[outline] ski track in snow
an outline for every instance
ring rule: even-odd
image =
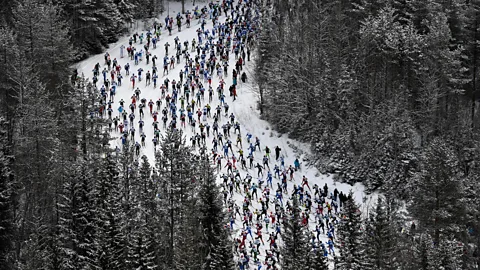
[[[285,160],[285,167],[292,165],[297,156],[301,162],[305,155],[310,153],[308,144],[298,142],[274,131],[269,123],[260,119],[260,114],[257,109],[258,97],[251,80],[254,67],[252,62],[255,58],[256,53],[252,52],[251,61],[246,63],[242,72],[238,71],[237,98],[235,102],[228,94],[228,88],[232,83],[232,72],[235,67],[235,61],[234,53],[230,53],[228,76],[224,75],[225,85],[225,100],[230,106],[229,115],[232,111],[241,125],[242,140],[245,158],[248,154],[246,134],[251,132],[253,142],[255,137],[259,138],[263,149],[254,153],[255,161],[261,164],[265,146],[271,148],[271,159],[270,164],[273,174],[274,160],[274,147],[278,145]],[[174,24],[171,37],[163,27],[156,49],[149,48],[152,56],[157,55],[158,76],[157,89],[153,89],[153,81],[149,87],[145,87],[145,79],[135,85],[140,87],[141,93],[140,97],[155,101],[162,95],[159,87],[166,78],[179,80],[179,71],[185,66],[185,60],[182,56],[180,64],[175,64],[175,68],[169,71],[169,75],[163,76],[163,58],[165,54],[164,45],[167,41],[170,45],[169,56],[175,55],[174,38],[178,36],[183,48],[183,42],[188,39],[190,48],[193,37],[197,39],[196,29],[200,28],[199,20],[193,19],[189,28],[184,24],[180,33],[176,28]],[[318,170],[313,167],[307,168],[302,163],[302,168],[294,176],[294,183],[288,181],[288,190],[291,195],[293,184],[301,185],[303,174],[307,177],[311,188],[315,184],[322,188],[326,183],[329,188],[329,192],[336,188],[346,194],[351,190],[363,213],[374,204],[376,194],[364,195],[364,185],[358,184],[352,186],[334,181],[332,175],[320,174]],[[137,74],[138,68],[143,68],[142,78],[153,65],[146,65],[145,56],[138,66],[126,56],[120,59],[120,45],[128,46],[128,40],[130,36],[124,36],[106,50],[112,59],[116,58],[121,67],[123,77],[122,86],[118,87],[113,106],[113,116],[119,115],[118,109],[121,98],[125,101],[125,108],[130,113],[129,105],[134,94],[130,79],[132,73]],[[140,155],[146,155],[152,164],[154,162],[153,131],[153,119],[148,110],[148,105],[144,110],[144,132],[146,136],[146,147],[142,148]],[[81,76],[82,72],[90,81],[93,75],[92,71],[96,62],[100,63],[100,72],[106,66],[103,52],[78,63],[76,67]],[[220,80],[215,73],[212,77],[212,86],[214,90],[213,102],[211,106],[213,114],[217,105],[220,104],[216,90]],[[270,227],[268,231],[263,227],[263,236],[265,244],[260,247],[260,258],[263,264],[265,256],[265,249],[268,249],[268,234],[275,231]],[[316,203],[313,202],[309,223],[310,232],[315,230],[315,215]],[[242,229],[242,222],[241,217],[237,217],[233,232],[233,237],[238,237]],[[111,143],[112,148],[121,147],[120,133],[113,131],[111,134],[114,139]],[[181,9],[181,3],[170,3],[170,16],[175,16]],[[186,128],[181,128],[178,119],[178,129],[183,129],[188,143],[190,138],[194,134],[188,124]],[[134,121],[136,130],[135,140],[140,142],[140,134],[138,126],[139,114],[136,109],[136,117]],[[241,207],[244,198],[242,194],[235,192],[233,198],[237,205]],[[273,187],[270,193],[271,203],[275,195],[275,188],[281,179],[273,178]],[[258,201],[252,200],[251,211],[262,208]],[[219,132],[221,132],[221,126],[229,120],[223,114],[219,121]],[[257,179],[257,171],[253,169],[248,169],[254,183]],[[243,71],[247,73],[248,78],[246,83],[241,83],[240,76]],[[288,144],[297,146],[303,154],[298,156]],[[130,63],[130,76],[126,76],[124,68],[126,62]],[[207,150],[211,149],[213,136],[207,137]],[[223,182],[220,177],[227,170],[223,167],[217,178],[219,185]],[[240,164],[236,163],[243,179],[248,172],[240,168]],[[143,44],[139,44],[138,40],[133,45],[138,51],[143,48]],[[236,145],[236,133],[231,133],[232,146]],[[161,111],[158,117],[160,130],[165,133],[161,121]],[[101,72],[96,86],[101,87],[103,77]],[[205,100],[201,105],[207,105],[209,93],[205,90]],[[211,20],[207,20],[206,29],[211,30],[212,26]],[[167,11],[157,20],[163,24]],[[186,3],[186,10],[194,10],[190,3]],[[323,235],[321,239],[325,244],[328,240],[327,235]],[[142,29],[133,29],[139,34],[147,32]],[[270,203],[269,213],[274,211],[274,204]],[[225,19],[223,12],[219,21],[223,23]],[[208,118],[209,125],[213,124],[212,118]],[[205,89],[208,90],[208,82],[204,82]],[[201,9],[205,3],[202,2],[198,5]],[[333,257],[329,254],[328,259],[332,261]],[[218,154],[222,153],[220,144]],[[290,195],[283,194],[285,199]],[[161,106],[165,108],[165,100]],[[196,130],[199,134],[198,122]],[[254,267],[251,259],[250,267]],[[192,58],[197,53],[191,53]],[[222,167],[226,164],[224,159]],[[256,227],[252,226],[252,232]],[[171,86],[169,91],[171,95]]]

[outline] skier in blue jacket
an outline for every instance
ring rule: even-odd
[[[294,162],[295,170],[296,171],[300,169],[300,163],[297,157]]]

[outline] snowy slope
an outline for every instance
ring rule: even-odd
[[[242,127],[242,133],[244,156],[248,156],[247,143],[244,135],[248,132],[259,138],[263,149],[267,146],[272,150],[272,160],[269,167],[273,169],[274,146],[279,146],[284,157],[286,166],[292,165],[296,157],[301,161],[309,152],[308,145],[297,142],[275,132],[267,122],[260,119],[257,108],[258,95],[255,91],[255,85],[249,80],[244,85],[239,78],[237,87],[238,99],[233,102],[227,90],[232,83],[232,71],[235,66],[234,54],[230,53],[229,77],[225,79],[226,102],[231,106],[229,112],[233,112]],[[167,30],[162,29],[162,34],[156,49],[150,49],[152,54],[158,57],[157,64],[159,77],[158,84],[162,84],[165,78],[179,80],[179,73],[186,61],[182,58],[181,63],[169,71],[169,75],[162,76],[163,66],[162,66],[165,50],[163,45],[167,42],[172,45],[169,49],[170,57],[174,52],[174,39],[177,35],[182,43],[187,39],[191,45],[192,39],[197,37],[196,31],[200,26],[197,20],[192,20],[192,25],[189,29],[184,26],[182,31],[178,32],[175,26],[170,37]],[[303,174],[307,177],[311,187],[315,184],[322,187],[327,183],[331,192],[335,188],[347,194],[352,189],[356,200],[364,209],[373,199],[364,195],[364,187],[359,184],[352,186],[341,183],[335,183],[330,175],[322,175],[314,168],[307,168],[302,165],[302,169],[294,174],[294,182],[300,186]],[[147,70],[151,70],[151,64],[146,66],[145,59],[137,66],[128,57],[120,58],[120,45],[128,46],[128,37],[124,36],[107,50],[110,54],[112,61],[115,57],[122,67],[123,85],[117,88],[117,93],[115,98],[114,115],[118,115],[119,100],[123,99],[129,112],[128,106],[134,93],[129,77],[125,75],[124,66],[129,61],[131,68],[131,73],[140,68],[144,69],[143,78]],[[146,145],[141,154],[145,155],[152,161],[154,161],[152,116],[148,112],[148,106],[145,110],[145,124],[144,131],[147,136]],[[91,57],[79,63],[77,67],[79,73],[91,78],[94,65],[99,62],[103,71],[104,64],[104,53]],[[154,90],[153,85],[146,87],[144,79],[142,82],[136,82],[142,92],[140,96],[155,101],[161,96],[159,86]],[[181,8],[180,3],[170,3],[170,15],[174,17]],[[248,61],[243,70],[247,73],[248,78],[253,78],[253,63]],[[114,131],[111,136],[117,139],[112,143],[112,147],[121,146],[120,133]],[[140,134],[138,127],[139,114],[137,109],[135,118],[136,136],[136,141],[140,142]],[[235,238],[242,229],[242,223],[239,218],[234,226]],[[237,205],[241,206],[243,201],[243,195],[237,193],[233,196]],[[187,127],[184,131],[188,142],[193,133],[187,122]],[[219,103],[216,91],[211,106],[213,115],[214,109]],[[216,90],[219,80],[215,74],[212,78],[212,88]],[[257,151],[255,155],[255,161],[260,163],[264,153]],[[311,215],[309,224],[311,231],[315,229],[314,215]],[[274,188],[270,194],[273,202],[274,190],[280,180],[274,178],[273,183]],[[227,121],[227,117],[222,117],[219,121],[219,133],[222,125]],[[257,171],[253,169],[248,171],[256,181]],[[264,227],[264,240],[267,248],[268,233]],[[207,139],[208,149],[211,149],[212,133]],[[161,113],[159,112],[158,122],[162,133]],[[253,200],[253,207],[260,209],[260,204]],[[289,182],[288,186],[290,195],[294,183]],[[230,138],[235,146],[236,135],[232,135]],[[206,29],[212,28],[211,20],[206,24]],[[247,171],[239,169],[243,179]],[[159,21],[163,23],[166,13],[160,17]],[[144,46],[137,43],[133,45],[140,49]],[[264,248],[262,248],[260,258],[264,258]],[[223,23],[226,17],[222,16],[219,21]],[[208,122],[212,125],[212,118],[208,118]],[[208,83],[204,82],[205,88],[208,89]],[[326,236],[321,240],[327,242]],[[208,101],[207,93],[204,101]],[[185,9],[193,10],[192,6]],[[138,29],[139,34],[144,29]],[[102,81],[102,74],[98,79]],[[316,209],[316,202],[312,208]],[[199,134],[198,124],[196,130]],[[299,149],[298,154],[294,149]],[[225,166],[225,160],[221,163]],[[219,177],[218,183],[222,182]],[[162,107],[166,106],[164,101]],[[221,153],[221,146],[218,151]],[[97,86],[101,86],[100,81]],[[180,120],[178,125],[180,129]]]

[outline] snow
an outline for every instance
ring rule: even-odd
[[[309,145],[295,141],[274,131],[269,123],[261,119],[257,104],[259,99],[255,84],[251,80],[254,76],[254,64],[255,56],[252,52],[251,61],[243,66],[248,78],[246,83],[241,83],[239,71],[237,90],[238,97],[235,102],[228,95],[228,88],[232,83],[232,71],[235,67],[234,53],[230,53],[230,58],[228,76],[225,80],[226,84],[225,89],[226,101],[230,106],[229,114],[232,111],[241,125],[244,156],[248,156],[247,143],[245,136],[247,132],[260,139],[262,149],[267,146],[272,150],[270,167],[273,171],[274,147],[279,146],[284,157],[286,167],[293,164],[296,157],[301,161],[310,154]],[[146,87],[144,78],[141,82],[136,81],[142,92],[140,96],[146,98],[148,102],[151,98],[154,102],[161,96],[159,87],[166,78],[179,80],[179,73],[186,61],[182,58],[179,65],[175,64],[175,68],[169,71],[169,75],[163,76],[163,58],[165,54],[164,44],[167,42],[172,45],[169,49],[169,57],[175,52],[174,43],[174,38],[178,36],[183,47],[183,41],[188,40],[190,47],[192,39],[197,37],[196,31],[200,26],[198,20],[193,19],[190,29],[183,25],[181,33],[177,31],[175,25],[170,37],[167,30],[162,29],[162,33],[156,49],[150,49],[152,56],[157,55],[158,79],[156,90],[151,86]],[[307,177],[311,188],[315,184],[322,188],[326,183],[331,191],[336,188],[346,194],[352,189],[356,201],[361,205],[361,209],[364,214],[368,207],[372,207],[375,200],[375,195],[365,195],[363,185],[359,184],[352,186],[334,181],[332,175],[321,174],[316,168],[302,165],[301,171],[295,173],[294,180],[295,184],[300,185],[303,174]],[[120,46],[124,44],[127,48],[129,36],[124,36],[116,43],[112,44],[108,50],[112,60],[115,58],[122,67],[122,86],[118,87],[114,105],[114,116],[118,114],[119,100],[124,99],[126,108],[130,113],[128,106],[134,93],[129,76],[125,75],[124,65],[128,62],[131,68],[130,74],[142,67],[144,71],[141,77],[145,78],[146,71],[151,69],[151,65],[146,65],[144,56],[142,61],[137,67],[128,57],[120,58]],[[147,136],[146,141],[146,147],[141,149],[141,155],[146,155],[150,161],[154,161],[152,116],[148,113],[148,106],[145,110],[145,122],[144,131]],[[97,62],[101,65],[100,72],[105,67],[104,52],[80,62],[77,66],[79,73],[91,78],[93,76],[92,70]],[[181,4],[173,1],[170,5],[170,15],[175,16],[181,9]],[[112,132],[113,141],[112,147],[121,147],[120,132]],[[140,142],[140,133],[138,127],[139,114],[136,109],[135,125],[136,129],[136,141]],[[243,195],[236,193],[233,197],[237,205],[241,206],[243,201]],[[212,115],[219,102],[218,97],[215,90],[212,106]],[[238,234],[241,230],[242,221],[237,217],[234,232]],[[212,78],[212,86],[214,91],[220,82],[216,74]],[[184,130],[188,142],[193,133],[188,125]],[[260,163],[264,152],[255,151],[255,161]],[[310,230],[315,230],[314,214],[310,218]],[[219,132],[221,131],[221,127],[228,119],[223,116],[219,121]],[[269,247],[267,241],[268,234],[264,227],[264,234],[265,247]],[[251,169],[249,172],[256,181],[257,170]],[[211,149],[212,133],[207,139],[208,149]],[[158,120],[161,132],[164,132],[161,121],[161,111]],[[206,29],[212,29],[212,22],[207,20]],[[279,179],[273,178],[273,187],[275,188]],[[163,24],[166,12],[158,19]],[[231,135],[231,140],[235,146],[236,135]],[[259,208],[260,204],[253,200],[253,207]],[[243,179],[247,171],[239,169]],[[186,3],[186,9],[192,10],[191,3]],[[97,86],[101,86],[102,75],[100,74]],[[143,44],[139,45],[137,39],[137,50],[143,49]],[[293,184],[289,182],[288,186],[290,195]],[[273,188],[270,194],[272,201],[275,193]],[[264,250],[262,246],[260,255],[265,255]],[[224,22],[225,17],[221,15],[220,22]],[[206,94],[204,106],[208,100],[208,93]],[[213,121],[210,117],[207,121],[212,125]],[[143,28],[138,28],[138,33],[141,34]],[[208,82],[204,82],[205,88],[208,89]],[[328,241],[325,234],[322,242]],[[223,183],[219,176],[218,183]],[[226,169],[222,167],[221,175]],[[221,146],[217,152],[221,154]],[[181,129],[179,121],[177,126]],[[226,165],[224,160],[221,165]],[[166,106],[164,101],[162,107]],[[271,205],[270,213],[273,210]],[[313,207],[315,210],[316,202]],[[198,132],[198,123],[196,128]]]

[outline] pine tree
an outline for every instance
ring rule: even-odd
[[[22,61],[23,57],[20,52],[16,39],[16,37],[11,29],[4,27],[6,28],[0,28],[0,45],[2,43],[0,55],[0,71],[3,75],[0,81],[0,90],[3,94],[0,98],[2,105],[2,114],[5,119],[6,141],[7,145],[14,145],[13,141],[17,119],[17,114],[18,110],[16,108],[19,102],[19,93],[22,86],[22,75],[25,71],[25,65],[22,65]],[[15,149],[9,149],[12,151]]]
[[[125,269],[127,262],[126,253],[127,244],[125,240],[123,225],[124,218],[120,203],[121,201],[118,173],[115,162],[111,156],[107,156],[104,160],[100,161],[101,167],[99,168],[96,186],[96,207],[98,211],[96,223],[98,228],[96,236],[98,257],[96,258],[96,262],[99,268],[105,270],[114,270]]]
[[[463,269],[461,255],[462,257],[462,247],[458,245],[460,243],[456,240],[444,240],[438,245],[430,245],[430,249],[428,251],[428,263],[427,270],[446,269]]]
[[[7,139],[6,124],[3,118],[0,118],[0,270],[9,270],[13,269],[13,256],[12,252],[14,245],[14,233],[15,231],[14,216],[13,210],[15,205],[14,205],[15,185],[14,181],[15,177],[11,168],[11,156],[8,154],[11,152],[10,148],[7,144]]]
[[[134,186],[133,194],[138,200],[133,210],[136,214],[133,221],[133,227],[131,232],[133,236],[129,242],[129,264],[132,269],[146,270],[149,269],[157,269],[157,264],[158,256],[157,252],[159,243],[157,243],[156,236],[158,232],[157,228],[158,218],[157,202],[155,201],[157,189],[156,184],[151,176],[152,169],[146,156],[142,156],[142,160],[140,165],[138,178]]]
[[[463,78],[467,80],[467,82],[463,87],[466,91],[467,96],[470,97],[471,102],[470,123],[471,132],[475,130],[476,121],[476,103],[479,79],[478,76],[478,67],[480,64],[480,47],[479,43],[480,35],[478,26],[480,23],[479,19],[480,11],[480,3],[477,1],[471,1],[463,2],[455,4],[462,5],[463,10],[462,23],[460,23],[462,31],[460,35],[461,37],[458,43],[462,46],[463,50],[462,64]]]
[[[53,157],[57,154],[59,144],[58,137],[58,126],[55,117],[53,107],[49,98],[45,87],[39,82],[37,77],[31,73],[24,74],[20,97],[18,127],[20,133],[16,140],[18,144],[17,151],[17,164],[22,172],[19,176],[22,181],[24,181],[24,185],[38,196],[37,205],[38,209],[44,208],[44,211],[50,212],[53,204],[52,200],[54,193],[53,187],[55,183],[51,180],[57,178],[52,174],[56,163]]]
[[[67,79],[71,73],[70,65],[73,58],[73,51],[68,36],[66,23],[61,19],[59,14],[60,10],[50,1],[24,0],[18,5],[15,11],[15,30],[22,34],[17,36],[20,49],[25,52],[25,56],[32,65],[34,71],[37,72],[41,82],[46,86],[50,97],[62,97],[71,90]]]
[[[92,178],[92,174],[94,166],[96,165],[82,158],[71,164],[69,172],[70,175],[65,182],[61,201],[59,203],[60,220],[59,225],[62,253],[62,270],[73,269],[96,269],[96,242],[95,240],[96,230],[95,218],[97,213],[94,202],[94,192],[93,187],[95,182]]]
[[[125,25],[123,25],[122,17],[114,0],[110,0],[102,1],[97,0],[95,3],[96,8],[94,12],[94,16],[98,19],[96,23],[99,23],[102,28],[102,32],[105,42],[104,46],[108,47],[108,44],[114,42],[118,40],[117,34],[121,32],[124,29]]]
[[[323,251],[318,248],[317,249],[316,251],[312,251],[311,254],[308,255],[309,263],[309,270],[328,270],[327,257],[324,256]]]
[[[156,170],[160,183],[159,194],[161,203],[162,229],[160,234],[162,242],[166,244],[161,253],[165,257],[161,259],[165,265],[159,268],[165,268],[176,269],[174,264],[177,250],[176,241],[177,234],[175,233],[177,229],[181,224],[185,217],[184,213],[189,201],[190,196],[193,196],[193,174],[195,166],[191,153],[192,149],[185,144],[185,138],[180,130],[168,130],[165,135],[161,138],[160,151],[156,151]]]
[[[225,227],[226,219],[218,185],[216,183],[216,176],[205,153],[201,158],[198,175],[199,173],[201,186],[198,196],[201,201],[200,206],[200,210],[201,214],[200,219],[201,226],[203,233],[203,237],[201,245],[204,251],[202,254],[204,263],[201,269],[209,270],[232,269],[236,266],[233,257],[233,247],[229,232]]]
[[[388,212],[386,204],[380,195],[378,198],[376,207],[374,213],[371,213],[368,220],[367,220],[364,233],[365,251],[366,258],[363,264],[363,269],[397,269],[395,262],[396,241],[395,226],[393,220],[392,213]]]
[[[478,183],[480,172],[480,164],[476,159],[472,159],[467,165],[468,169],[466,169],[468,175],[465,181],[465,197],[466,201],[465,203],[467,216],[467,220],[470,220],[467,226],[468,230],[467,241],[464,248],[465,254],[464,258],[465,264],[464,269],[475,268],[477,265],[480,266],[480,234],[478,233],[480,230],[480,197],[476,194],[480,194],[480,186]],[[473,153],[473,156],[478,156],[480,148],[476,147]],[[468,243],[474,243],[472,245]]]
[[[429,232],[432,236],[436,244],[440,243],[442,239],[448,238],[452,235],[458,235],[461,229],[459,227],[465,217],[464,206],[460,198],[463,198],[463,185],[458,168],[458,160],[453,150],[442,139],[434,139],[425,151],[422,158],[422,167],[419,173],[415,177],[412,194],[412,201],[410,205],[410,210],[413,216],[418,220],[421,231]]]
[[[199,207],[199,197],[195,194],[185,203],[185,207],[182,214],[183,217],[180,225],[176,231],[177,236],[175,242],[176,249],[174,261],[176,269],[180,270],[199,269],[203,269],[202,267],[203,257],[201,256],[203,252],[198,252],[202,250],[201,246],[203,238],[203,228],[201,225],[199,215],[200,210]]]
[[[106,144],[109,140],[109,135],[101,132],[105,124],[100,118],[92,117],[90,112],[95,110],[98,97],[98,91],[84,80],[81,76],[75,84],[75,91],[64,100],[64,106],[70,108],[61,112],[58,123],[62,128],[60,133],[61,144],[59,152],[61,159],[55,171],[59,175],[63,176],[63,188],[60,199],[57,204],[60,219],[59,224],[60,237],[62,252],[62,269],[96,269],[100,266],[99,258],[101,250],[99,248],[103,234],[100,226],[105,209],[100,207],[99,201],[99,191],[101,187],[102,166],[102,158],[109,157],[111,150],[106,148]],[[105,196],[113,195],[106,192]],[[119,190],[114,188],[113,193]]]
[[[24,242],[21,251],[22,256],[16,263],[20,269],[30,270],[39,269],[43,270],[54,269],[60,269],[60,261],[57,256],[61,254],[59,247],[59,239],[55,234],[54,228],[52,228],[52,224],[47,223],[44,219],[44,217],[41,217],[34,215],[29,218],[30,223],[28,229],[28,240]]]
[[[13,17],[13,11],[17,1],[3,0],[1,1],[0,2],[0,25],[6,26],[10,26],[13,24],[12,19],[13,21],[12,15]]]
[[[119,203],[120,204],[122,213],[124,217],[123,221],[124,225],[122,229],[125,236],[126,243],[135,243],[139,239],[141,240],[142,236],[136,235],[136,231],[143,226],[139,223],[143,221],[143,215],[140,214],[144,211],[142,207],[142,199],[143,185],[142,181],[148,182],[148,179],[139,179],[139,164],[134,154],[134,147],[133,142],[128,141],[123,145],[118,162],[120,166],[119,183],[119,192],[121,199]],[[124,253],[125,258],[129,256]]]
[[[16,144],[16,167],[18,179],[23,189],[20,195],[25,206],[19,215],[23,219],[33,221],[21,223],[19,239],[21,254],[20,261],[32,263],[29,267],[34,267],[38,269],[58,267],[60,252],[58,248],[58,218],[56,206],[61,188],[62,177],[56,174],[56,168],[59,161],[56,157],[59,149],[58,128],[52,104],[48,97],[46,89],[32,70],[27,65],[19,83],[19,100],[16,130],[18,132],[14,139]],[[34,240],[28,247],[24,241],[30,238]],[[35,256],[39,256],[36,261],[30,252],[36,251]]]
[[[280,263],[282,268],[286,270],[304,269],[308,269],[309,265],[309,261],[308,260],[311,255],[311,248],[307,236],[308,230],[301,223],[301,210],[299,204],[298,199],[295,195],[293,198],[291,213],[285,213],[287,216],[283,223],[283,231],[281,235],[283,246],[280,251],[281,257]]]
[[[340,214],[340,222],[338,226],[337,233],[338,237],[336,241],[336,245],[338,248],[339,255],[336,256],[335,261],[335,269],[342,270],[358,270],[362,269],[363,254],[362,231],[361,224],[362,226],[361,213],[353,197],[353,193],[351,191]]]
[[[83,59],[93,53],[101,53],[104,48],[108,48],[109,44],[118,40],[117,35],[121,33],[127,29],[128,25],[132,22],[133,14],[138,8],[137,4],[130,0],[108,0],[104,1],[96,0],[87,1],[63,0],[61,4],[64,20],[68,22],[71,40],[76,50],[76,60]]]

